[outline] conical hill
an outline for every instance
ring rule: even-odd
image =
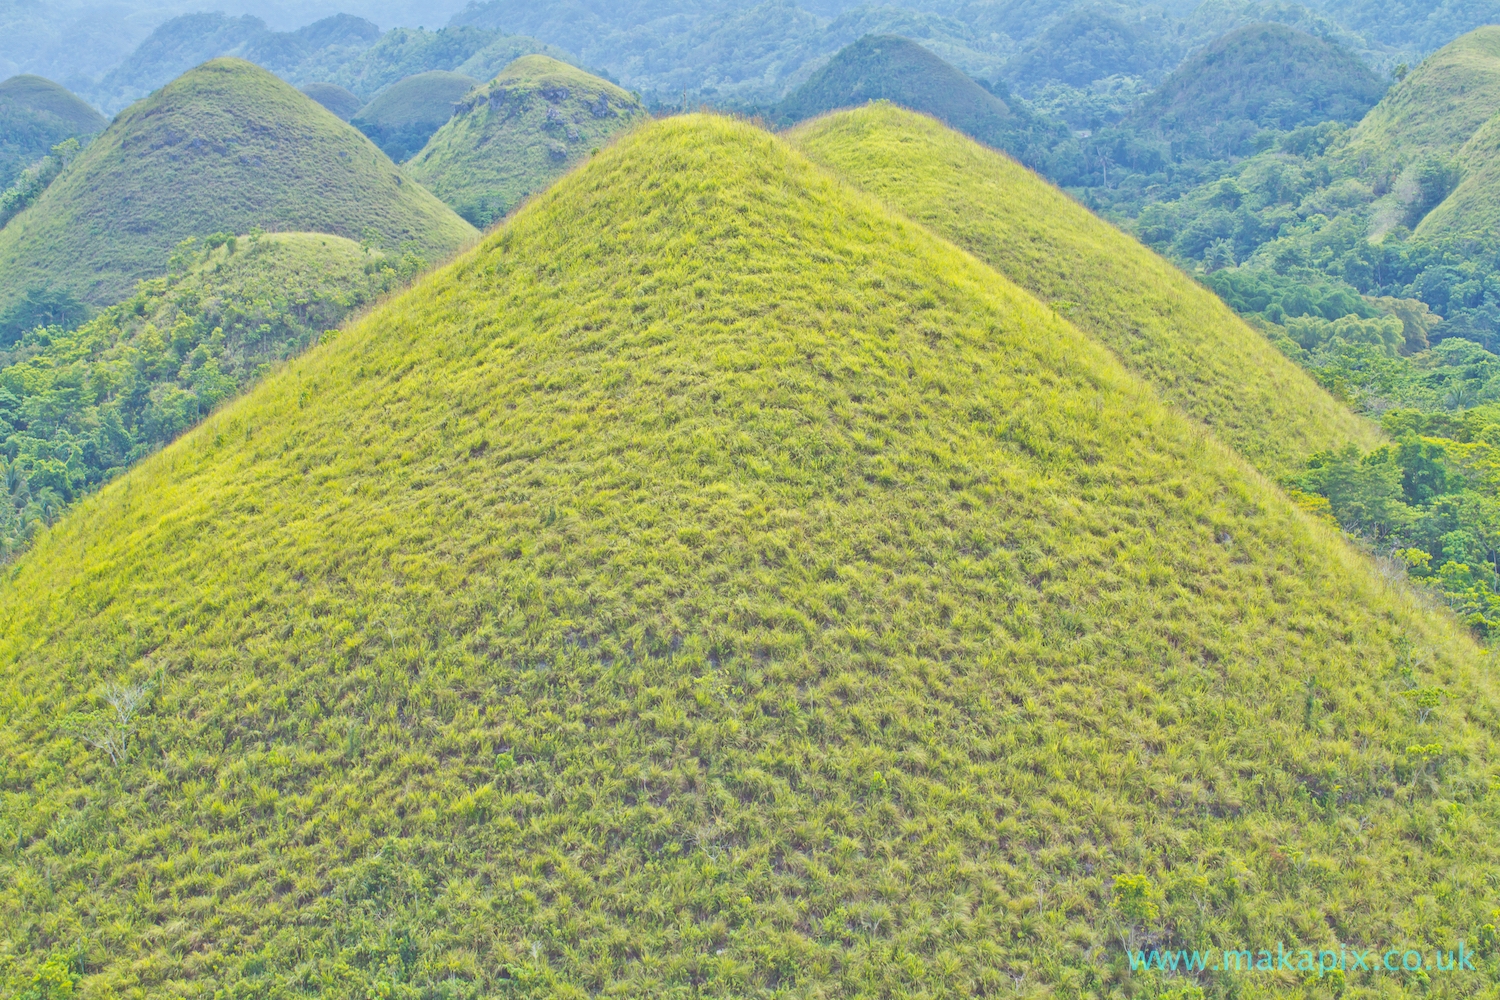
[[[86,139],[103,130],[108,121],[88,104],[58,84],[35,75],[18,75],[0,82],[0,191],[4,191],[24,168],[46,155],[53,146],[70,138]]]
[[[422,149],[431,136],[453,116],[456,105],[469,91],[480,85],[480,81],[460,73],[435,70],[408,77],[386,88],[352,117],[351,123],[363,132],[396,162],[403,161]]]
[[[645,109],[636,97],[611,83],[545,55],[533,54],[516,59],[488,84],[465,97],[449,119],[406,166],[409,172],[472,223],[482,228],[511,209],[529,194],[539,192],[568,170],[646,116]]]
[[[477,248],[305,355],[82,504],[12,569],[0,590],[0,917],[7,995],[51,976],[90,996],[936,996],[1101,994],[1135,988],[1118,943],[1455,941],[1489,919],[1496,824],[1496,688],[1469,641],[1305,515],[1048,306],[746,123],[687,115],[637,129],[535,200]]]
[[[999,146],[1012,123],[1008,106],[954,66],[914,41],[891,35],[869,35],[845,47],[777,106],[772,117],[787,125],[838,109],[858,106],[874,100],[886,100],[935,117],[981,141]]]
[[[1500,108],[1500,25],[1488,25],[1467,33],[1426,58],[1367,114],[1351,135],[1347,155],[1372,162],[1405,166],[1425,155],[1445,159],[1453,157]]]
[[[369,237],[392,250],[409,240],[430,260],[443,259],[475,236],[472,228],[421,187],[404,179],[394,165],[362,135],[268,72],[238,59],[218,59],[202,65],[125,111],[29,208],[0,230],[0,311],[29,288],[65,289],[93,304],[108,304],[127,295],[138,279],[164,271],[170,250],[185,237],[255,229],[323,232],[358,239]]]
[[[1277,476],[1302,469],[1311,453],[1353,442],[1368,448],[1378,441],[1378,431],[1344,407],[1208,291],[1134,239],[1106,223],[1029,170],[930,119],[884,102],[814,120],[788,134],[791,142],[816,161],[978,256],[1105,344],[1165,398],[1203,422],[1265,472]]]

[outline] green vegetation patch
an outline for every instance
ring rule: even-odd
[[[320,82],[315,82],[302,86],[301,91],[343,121],[349,121],[363,105],[357,96],[342,87],[335,84]]]
[[[126,111],[32,205],[0,230],[0,315],[31,288],[65,290],[94,305],[108,305],[128,295],[137,280],[164,271],[170,251],[185,237],[250,230],[315,231],[374,241],[392,250],[408,242],[430,260],[441,260],[472,239],[475,231],[423,188],[406,180],[392,163],[359,132],[328,115],[310,99],[263,70],[239,60],[221,59],[204,64]]]
[[[1124,126],[1171,141],[1175,155],[1226,158],[1255,151],[1259,137],[1327,121],[1356,122],[1381,98],[1387,86],[1360,60],[1341,46],[1279,24],[1257,23],[1227,33],[1175,70],[1124,122]]]
[[[0,556],[22,549],[40,525],[54,522],[69,504],[170,440],[281,361],[296,354],[339,325],[352,312],[411,279],[425,263],[420,257],[387,258],[349,240],[325,234],[253,234],[245,238],[219,234],[201,244],[190,239],[173,254],[169,275],[141,282],[134,295],[73,330],[59,325],[36,327],[0,354],[0,473],[9,501],[0,505]]]
[[[10,187],[22,170],[48,154],[52,147],[71,138],[86,139],[104,130],[108,123],[97,111],[61,86],[37,76],[24,75],[11,77],[0,83],[0,191]]]
[[[1060,316],[976,260],[744,123],[689,115],[636,131],[540,197],[476,250],[291,364],[80,505],[17,563],[0,596],[0,914],[6,994],[63,979],[84,995],[194,996],[983,995],[1132,990],[1121,941],[1452,941],[1489,922],[1497,824],[1495,681],[1450,622],[1423,609]]]
[[[977,145],[934,121],[885,103],[812,121],[789,134],[791,141],[815,160],[980,257],[1116,352],[1124,363],[1158,389],[1164,397],[1210,427],[1264,471],[1276,476],[1299,468],[1311,453],[1352,442],[1370,447],[1379,439],[1374,427],[1349,412],[1207,290],[1125,234],[1117,230],[1011,159]]]
[[[479,80],[463,74],[444,71],[429,71],[402,80],[385,89],[352,118],[351,123],[363,132],[396,162],[401,162],[422,148],[435,131],[449,120],[461,98],[480,84]]]
[[[924,47],[903,37],[868,35],[845,48],[777,106],[772,117],[784,124],[792,124],[837,109],[858,106],[874,100],[885,100],[931,115],[984,142],[999,146],[1012,117],[1006,104]]]
[[[502,216],[528,195],[544,190],[554,180],[643,118],[646,112],[636,97],[619,87],[544,55],[529,55],[513,61],[498,77],[466,97],[450,120],[407,165],[407,173],[423,183],[471,223],[482,228]]]

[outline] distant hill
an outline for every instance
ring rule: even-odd
[[[325,18],[293,31],[275,32],[256,16],[229,17],[219,12],[183,15],[166,21],[87,93],[108,110],[117,110],[163,85],[190,68],[215,57],[232,56],[250,61],[297,85],[325,83],[343,87],[365,104],[387,87],[403,79],[433,70],[460,72],[485,80],[519,55],[533,52],[564,53],[535,40],[477,27],[457,27],[431,31],[415,28],[397,28],[383,33],[373,22],[343,14]]]
[[[1006,103],[914,41],[894,36],[867,36],[846,47],[778,105],[772,115],[781,124],[792,124],[835,109],[856,106],[875,100],[886,100],[931,115],[984,142],[999,146],[1011,115]]]
[[[393,163],[358,132],[327,114],[310,99],[265,71],[240,60],[220,59],[196,68],[121,115],[31,207],[0,229],[0,314],[30,287],[62,288],[95,305],[108,305],[127,294],[138,279],[163,271],[168,253],[181,239],[220,231],[279,230],[324,231],[358,240],[367,235],[390,250],[410,240],[429,260],[441,260],[472,239],[475,231],[419,185],[407,183]]]
[[[1418,942],[1490,923],[1500,822],[1497,677],[1450,616],[1398,585],[1065,318],[982,262],[748,123],[688,114],[637,129],[547,191],[476,249],[296,360],[80,504],[9,569],[0,592],[0,935],[3,996],[518,998],[591,997],[937,997],[1248,996],[1242,982],[1132,972],[1121,946],[1192,947],[1202,927],[1218,942]],[[997,187],[991,155],[959,140],[985,172],[974,183]]]
[[[1374,199],[1370,234],[1378,237],[1401,225],[1433,234],[1468,228],[1451,210],[1440,215],[1437,224],[1423,228],[1423,220],[1452,193],[1466,174],[1475,178],[1455,207],[1469,204],[1480,212],[1475,218],[1492,217],[1483,203],[1490,183],[1475,176],[1484,171],[1483,143],[1464,154],[1467,145],[1500,108],[1500,24],[1472,31],[1425,59],[1360,122],[1335,157],[1344,170],[1371,178]]]
[[[971,252],[1043,300],[1119,355],[1126,365],[1272,477],[1300,470],[1310,454],[1352,443],[1368,448],[1380,440],[1374,426],[1352,414],[1257,332],[1249,328],[1211,292],[1014,161],[968,141],[934,121],[885,103],[812,121],[787,137],[807,155]]]
[[[487,85],[469,95],[447,122],[406,166],[409,175],[420,181],[472,223],[482,228],[508,211],[527,195],[537,192],[643,117],[646,111],[634,96],[611,83],[543,55],[529,55],[516,60]]]
[[[401,162],[422,148],[433,134],[453,116],[455,107],[463,96],[480,84],[479,80],[462,74],[439,70],[417,74],[389,86],[353,116],[350,123],[364,133],[394,161]]]
[[[1350,151],[1381,162],[1407,163],[1424,154],[1452,158],[1500,108],[1500,24],[1473,30],[1424,60],[1361,121],[1351,138]]]
[[[1123,124],[1174,143],[1174,149],[1189,147],[1203,157],[1223,158],[1254,152],[1256,136],[1264,130],[1284,131],[1327,121],[1357,123],[1379,100],[1386,88],[1384,83],[1354,55],[1334,44],[1279,24],[1259,23],[1230,32],[1184,63]]]
[[[359,98],[344,88],[334,84],[319,82],[313,82],[302,87],[301,91],[342,120],[348,122],[363,105]]]
[[[106,119],[86,103],[63,87],[40,77],[22,75],[0,81],[0,192],[9,187],[21,170],[48,154],[52,146],[74,137],[85,139],[102,131],[108,124]]]
[[[1085,4],[1064,6],[1062,14],[1004,66],[1004,76],[1024,94],[1052,83],[1083,88],[1097,80],[1113,76],[1133,76],[1158,79],[1181,58],[1174,44],[1134,18],[1100,6]]]
[[[1500,113],[1478,129],[1456,156],[1461,180],[1453,191],[1424,217],[1415,232],[1417,236],[1428,239],[1459,237],[1481,241],[1493,249],[1500,247]]]

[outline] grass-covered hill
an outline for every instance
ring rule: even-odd
[[[529,195],[540,190],[644,117],[645,111],[637,97],[604,80],[539,53],[516,59],[488,84],[465,97],[449,120],[407,164],[407,173],[424,184],[470,222],[483,229]]]
[[[1171,141],[1176,149],[1193,146],[1195,156],[1226,157],[1254,152],[1258,135],[1331,121],[1357,123],[1379,100],[1387,87],[1362,61],[1341,46],[1279,24],[1258,23],[1229,32],[1178,67],[1125,121],[1125,126]]]
[[[0,932],[9,943],[0,990],[153,997],[929,996],[1099,994],[1227,983],[1131,979],[1118,945],[1292,940],[1451,943],[1489,922],[1496,843],[1497,690],[1473,647],[1312,520],[1050,307],[748,124],[691,115],[637,130],[553,187],[472,252],[293,363],[88,500],[38,542],[0,586]]]
[[[103,130],[109,124],[97,111],[63,87],[37,76],[21,75],[0,82],[0,192],[8,188],[23,169],[47,155],[53,146],[71,138],[87,138]]]
[[[323,82],[313,82],[302,87],[301,91],[346,123],[356,114],[363,105],[357,96],[346,89],[335,84]]]
[[[217,235],[203,241],[188,240],[174,252],[168,274],[139,283],[133,296],[100,312],[77,328],[43,327],[25,330],[19,340],[0,340],[0,440],[4,440],[0,474],[6,493],[0,508],[0,556],[7,557],[25,545],[38,525],[53,522],[68,505],[174,437],[283,360],[298,353],[358,309],[409,281],[424,263],[416,257],[385,256],[339,236],[302,233]]]
[[[422,187],[412,183],[364,136],[270,73],[238,59],[207,62],[123,113],[35,203],[0,230],[0,314],[30,287],[65,289],[85,301],[104,306],[128,295],[137,280],[164,270],[171,249],[185,237],[254,229],[327,232],[355,239],[368,238],[392,250],[409,241],[429,260],[442,259],[474,237],[473,229]]]
[[[1384,163],[1409,163],[1423,154],[1452,158],[1500,108],[1500,25],[1490,25],[1468,33],[1425,59],[1360,122],[1351,139],[1351,152]]]
[[[1122,361],[1169,400],[1204,423],[1264,471],[1276,476],[1299,469],[1311,453],[1352,443],[1368,446],[1379,438],[1373,426],[1356,417],[1208,291],[1129,236],[1102,221],[1054,187],[1004,155],[988,150],[926,117],[883,103],[814,120],[789,133],[790,140],[810,157],[976,255],[1116,352]]]
[[[394,161],[401,162],[420,150],[437,130],[449,120],[461,98],[480,84],[479,80],[462,74],[445,71],[429,71],[402,80],[383,90],[351,119],[351,124],[362,131]]]
[[[1453,191],[1422,219],[1416,230],[1417,236],[1438,241],[1449,236],[1483,241],[1493,247],[1500,242],[1500,112],[1479,128],[1459,152],[1457,159],[1461,179]]]
[[[772,117],[783,124],[795,123],[836,109],[857,106],[873,100],[885,100],[932,115],[962,131],[992,145],[999,145],[1012,114],[1004,102],[924,47],[908,39],[892,36],[866,36],[845,48],[776,106]]]

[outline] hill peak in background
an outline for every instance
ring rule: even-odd
[[[341,86],[324,82],[313,82],[302,87],[301,91],[328,110],[341,120],[347,122],[356,114],[363,105],[357,96]]]
[[[791,124],[840,108],[855,106],[882,99],[933,116],[952,127],[992,145],[997,145],[1012,113],[1006,104],[956,68],[916,42],[899,36],[867,35],[843,49],[777,106],[772,117],[783,124]]]
[[[23,169],[46,155],[53,146],[70,138],[86,139],[104,130],[109,123],[99,112],[62,86],[36,75],[18,75],[0,82],[0,192],[4,191]]]
[[[1207,157],[1228,157],[1254,151],[1257,136],[1265,131],[1283,131],[1327,121],[1355,123],[1378,102],[1387,87],[1370,68],[1341,46],[1280,24],[1258,22],[1227,33],[1177,68],[1124,123],[1153,134]]]
[[[238,59],[218,59],[200,66],[126,111],[28,208],[0,230],[0,314],[29,288],[40,286],[68,292],[88,302],[104,306],[129,293],[136,280],[164,270],[168,253],[185,237],[254,229],[320,231],[357,239],[369,237],[391,250],[408,241],[430,260],[441,260],[473,238],[473,229],[419,185],[407,182],[393,163],[365,137],[268,72]]]
[[[449,120],[408,164],[407,173],[422,182],[469,221],[482,228],[511,209],[529,194],[539,192],[556,178],[646,115],[636,96],[607,81],[544,55],[527,55],[512,62],[492,81],[467,95]]]
[[[353,116],[350,123],[364,133],[395,162],[404,161],[422,148],[436,131],[451,118],[460,99],[481,83],[473,77],[449,71],[433,70],[411,76],[387,87]]]

